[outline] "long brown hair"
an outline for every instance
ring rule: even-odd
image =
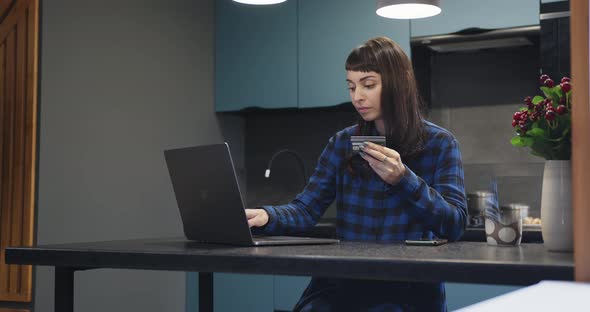
[[[411,62],[400,46],[392,40],[386,37],[377,37],[369,40],[351,51],[346,61],[345,67],[347,71],[376,72],[380,74],[382,82],[381,101],[381,107],[382,117],[384,121],[387,146],[397,151],[401,155],[402,159],[411,157],[423,150],[426,139],[426,134],[422,111],[423,107],[422,101],[418,91],[415,77]],[[358,124],[358,135],[369,135],[375,128],[374,122],[367,122],[360,118]]]

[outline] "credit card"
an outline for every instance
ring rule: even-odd
[[[356,154],[360,151],[360,147],[362,146],[364,142],[371,142],[379,145],[386,146],[386,137],[384,136],[351,136],[352,150],[352,154]]]

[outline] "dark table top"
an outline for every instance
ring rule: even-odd
[[[82,268],[114,268],[219,272],[316,276],[386,280],[433,281],[527,285],[543,280],[573,280],[574,274],[573,253],[549,253],[542,244],[523,244],[517,247],[498,247],[476,242],[457,242],[435,247],[355,242],[343,242],[339,244],[260,247],[242,247],[194,243],[181,238],[170,238],[60,244],[31,247],[6,248],[6,263]]]
[[[329,238],[336,238],[336,219],[324,219],[307,232],[302,234],[302,236],[320,237]],[[460,241],[481,242],[486,242],[486,235],[483,227],[468,227],[459,239]],[[523,226],[522,243],[543,243],[542,235],[540,227],[528,226]]]

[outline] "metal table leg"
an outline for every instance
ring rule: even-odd
[[[55,312],[74,312],[74,275],[75,269],[70,267],[55,267],[55,298],[54,306]]]
[[[213,272],[199,272],[199,312],[213,312]]]

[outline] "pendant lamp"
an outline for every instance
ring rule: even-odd
[[[234,0],[232,1],[245,4],[260,5],[265,5],[276,4],[287,1],[285,0]]]
[[[440,0],[376,0],[377,8],[376,13],[381,16],[388,18],[399,19],[413,19],[429,17],[439,14],[441,11],[440,4]]]

